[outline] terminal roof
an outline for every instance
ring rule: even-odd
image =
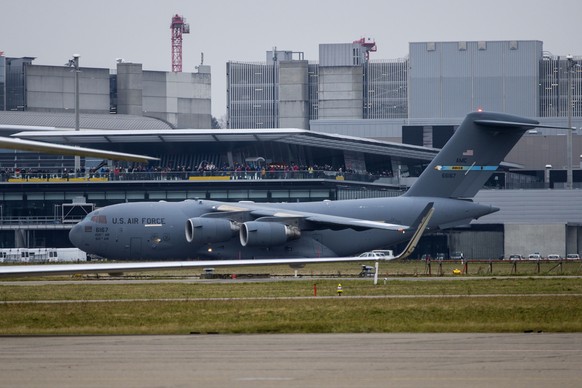
[[[85,145],[89,144],[132,143],[178,143],[253,142],[276,142],[332,149],[337,149],[381,155],[388,155],[405,159],[432,160],[438,151],[437,149],[342,135],[322,133],[307,130],[291,128],[279,128],[275,129],[185,129],[163,130],[84,130],[80,131],[66,130],[23,131],[12,135],[21,138],[56,143]]]

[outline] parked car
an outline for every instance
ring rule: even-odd
[[[513,254],[508,257],[509,260],[524,260],[524,257],[522,255],[518,254]]]
[[[558,254],[548,254],[547,259],[550,260],[560,260],[563,258]]]
[[[579,260],[580,258],[579,254],[567,254],[566,259],[569,260]]]
[[[436,258],[436,260],[446,260],[446,254],[444,253],[437,253]]]
[[[383,254],[385,257],[385,258],[389,260],[389,259],[394,258],[394,254],[393,250],[375,250],[371,252],[375,252]]]
[[[370,251],[372,252],[365,252],[359,255],[358,257],[365,258],[372,260],[379,258],[385,258],[385,254],[382,252],[374,251]]]
[[[542,258],[541,254],[536,252],[528,255],[528,260],[541,260]]]
[[[451,253],[450,258],[452,260],[463,260],[464,258],[463,253],[459,251],[456,251]]]

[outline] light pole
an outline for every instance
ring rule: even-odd
[[[572,173],[572,69],[574,66],[574,61],[573,56],[569,54],[565,57],[568,60],[566,68],[568,69],[568,131],[566,134],[566,164],[567,162],[566,171],[566,189],[570,189],[570,190],[574,187]]]
[[[80,119],[79,96],[79,62],[80,54],[74,54],[72,59],[67,63],[67,66],[72,67],[74,72],[74,78],[75,88],[74,92],[75,98],[75,131],[80,131]],[[75,177],[80,168],[80,156],[74,156],[74,170]]]
[[[545,179],[544,185],[546,189],[547,189],[551,188],[550,177],[550,170],[552,169],[552,165],[550,164],[546,164],[545,167],[545,174],[544,181]]]

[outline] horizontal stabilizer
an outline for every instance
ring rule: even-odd
[[[521,129],[526,130],[534,128],[544,128],[561,129],[565,129],[576,130],[576,127],[568,127],[556,126],[539,124],[533,124],[530,122],[516,122],[512,121],[492,120],[475,120],[474,123],[478,125],[494,127],[518,128]]]

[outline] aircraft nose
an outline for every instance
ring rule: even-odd
[[[79,222],[70,230],[69,235],[69,239],[74,246],[78,248],[81,248],[82,240],[82,231],[83,225],[82,227],[82,222]]]

